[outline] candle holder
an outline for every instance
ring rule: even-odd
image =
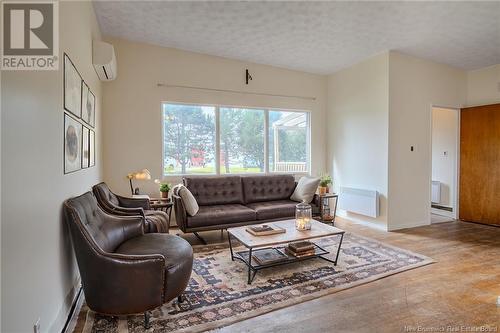
[[[311,205],[308,204],[304,202],[303,202],[296,205],[296,218],[295,225],[297,230],[302,231],[309,230],[311,229],[312,211]]]

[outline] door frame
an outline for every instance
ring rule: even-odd
[[[460,130],[461,106],[444,106],[436,104],[432,104],[430,107],[430,122],[429,120],[430,138],[429,146],[430,152],[429,175],[429,198],[431,198],[432,192],[432,142],[433,144],[432,137],[433,113],[433,108],[439,108],[451,110],[457,112],[456,123],[456,140],[455,144],[456,146],[455,163],[455,167],[453,171],[454,175],[453,176],[455,183],[454,194],[452,200],[452,207],[453,211],[449,214],[440,210],[432,208],[431,203],[429,203],[429,214],[434,213],[440,215],[449,217],[458,220],[459,216],[459,190],[460,182],[459,184],[460,176]]]

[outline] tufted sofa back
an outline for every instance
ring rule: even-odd
[[[295,180],[293,175],[266,175],[262,176],[243,176],[242,181],[245,203],[249,203],[267,201],[289,199],[295,188]]]
[[[98,205],[95,197],[90,191],[80,196],[65,201],[64,206],[67,219],[74,239],[83,240],[77,243],[81,246],[96,246],[105,252],[113,252],[121,243],[130,238],[138,236],[143,233],[141,220],[139,219],[135,222],[130,222],[108,214],[103,211]]]
[[[184,186],[186,186],[196,199],[199,206],[226,204],[243,204],[243,193],[241,181],[241,176],[213,176],[211,177],[184,177],[183,180]]]

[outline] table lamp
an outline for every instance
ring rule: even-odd
[[[139,189],[138,187],[134,189],[132,181],[132,179],[141,180],[149,180],[152,178],[148,169],[143,169],[143,170],[136,172],[130,173],[127,175],[127,179],[128,177],[130,183],[130,187],[132,195],[136,195],[139,194]]]

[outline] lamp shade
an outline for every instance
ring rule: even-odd
[[[142,170],[137,172],[129,173],[127,176],[128,179],[147,180],[149,180],[151,179],[151,175],[148,169],[144,169]]]

